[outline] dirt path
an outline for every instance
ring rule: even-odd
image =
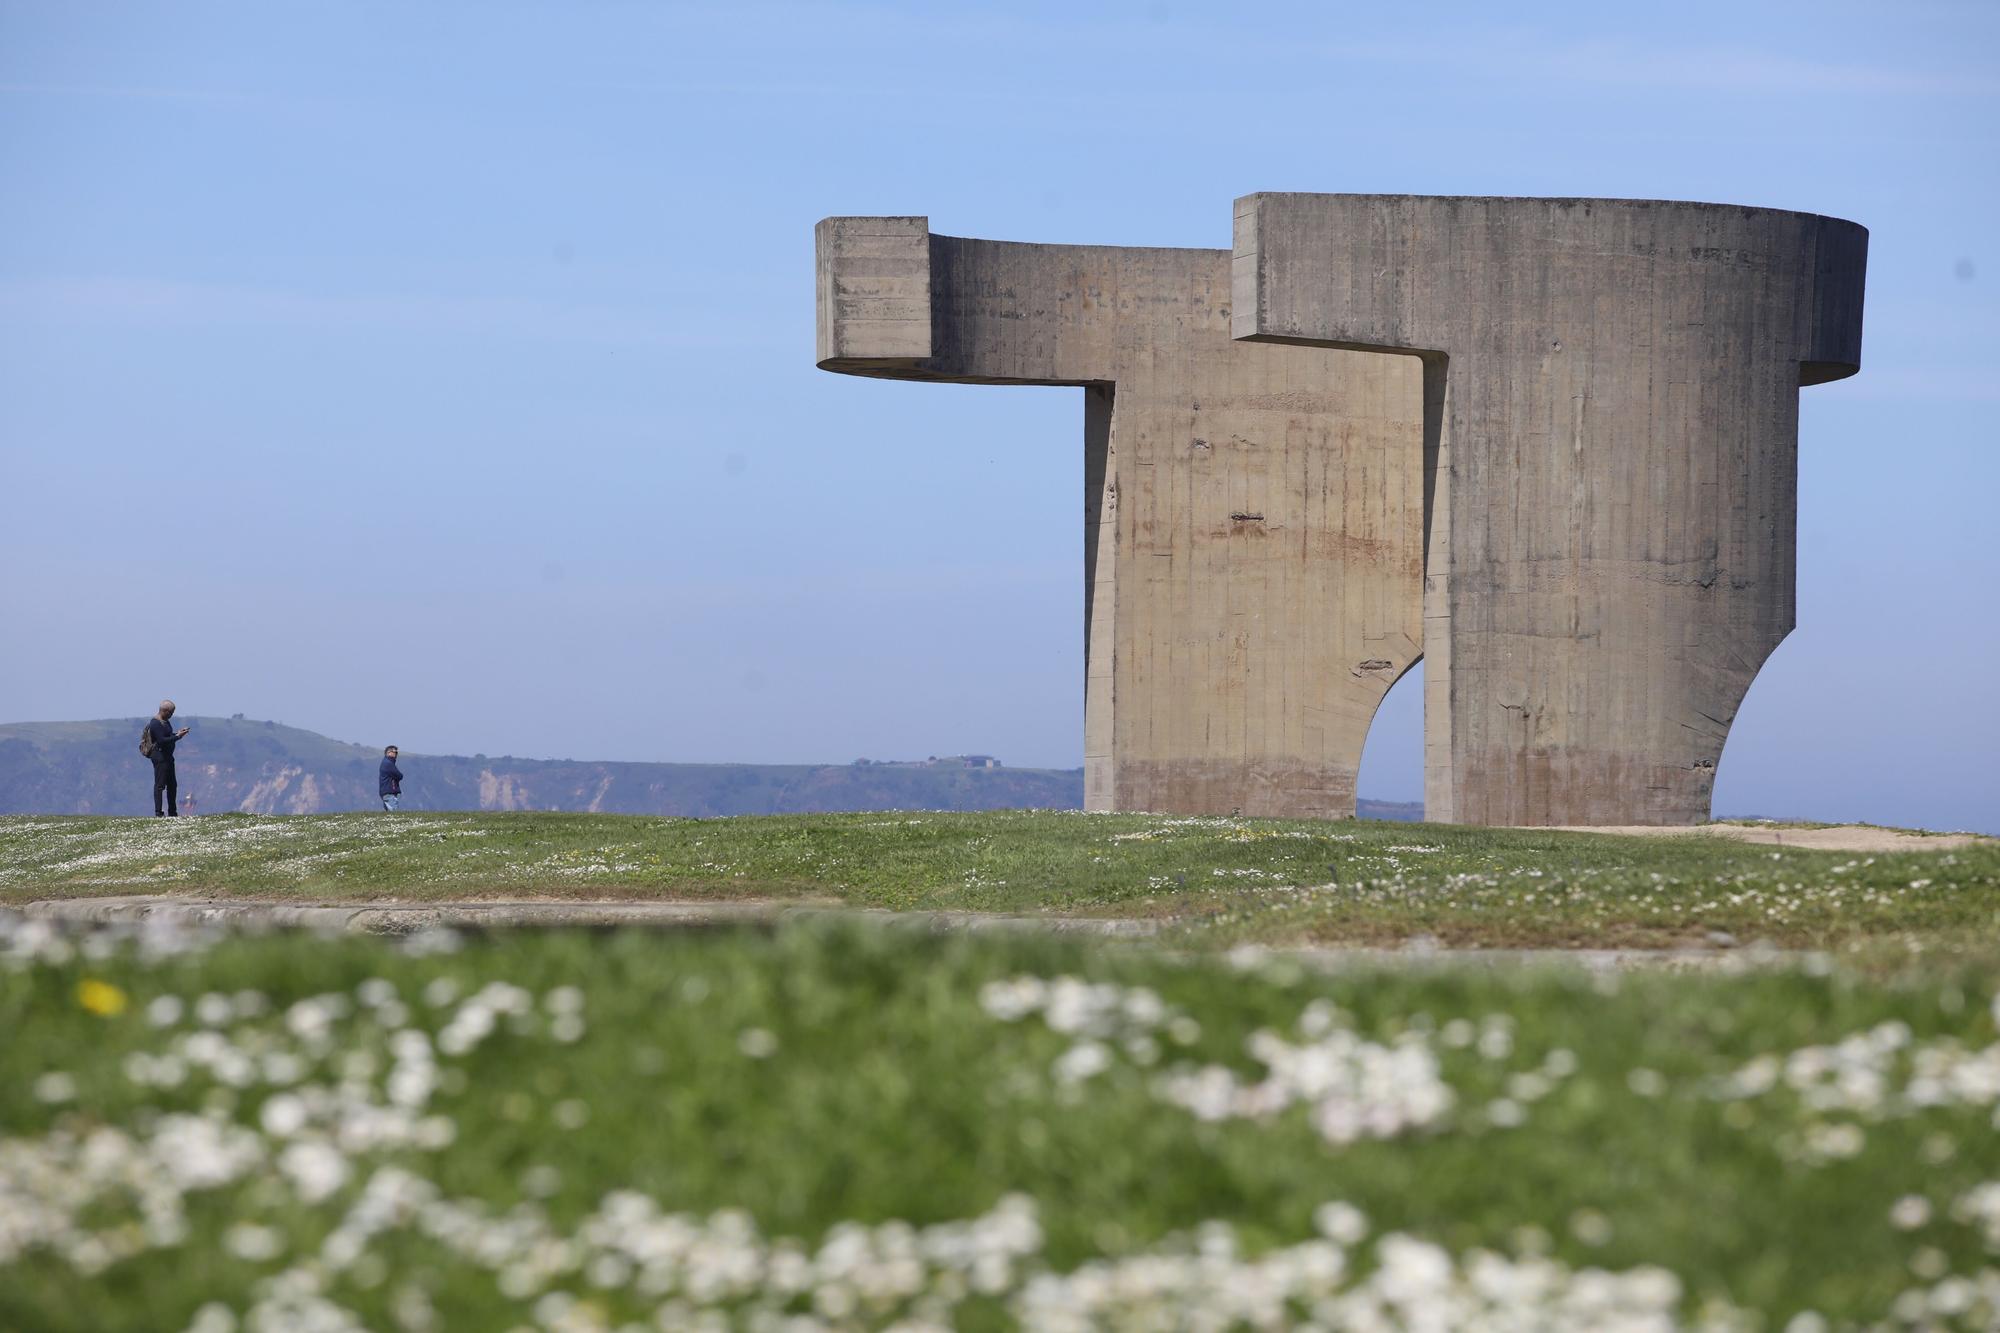
[[[183,927],[308,928],[339,932],[402,934],[433,928],[595,928],[641,926],[696,929],[748,925],[773,925],[790,920],[830,917],[909,922],[937,931],[1006,929],[1141,938],[1157,933],[1160,922],[1140,919],[944,911],[900,912],[765,900],[698,902],[609,900],[282,902],[237,898],[219,900],[160,894],[34,900],[11,909],[23,917],[82,925],[162,925]]]
[[[1565,827],[1563,831],[1651,837],[1717,836],[1752,843],[1769,844],[1808,850],[1863,852],[1915,852],[1946,851],[1967,846],[2000,844],[2000,840],[1975,834],[1923,834],[1869,825],[1847,825],[1827,827],[1790,827],[1779,825],[1720,823],[1678,827],[1640,826]]]

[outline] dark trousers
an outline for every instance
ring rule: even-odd
[[[177,781],[174,759],[170,756],[153,759],[154,774],[153,799],[156,815],[162,815],[162,793],[165,797],[165,814],[177,816]]]

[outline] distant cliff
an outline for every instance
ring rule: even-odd
[[[1082,771],[974,766],[961,761],[920,764],[781,765],[630,763],[405,754],[405,809],[551,810],[701,816],[897,809],[1078,808],[1082,802]],[[177,755],[183,812],[321,813],[374,807],[379,751],[271,722],[182,716],[177,722],[194,728]],[[0,814],[149,814],[151,768],[136,748],[142,718],[80,722],[0,724]],[[1420,807],[1363,801],[1364,813],[1377,818],[1417,818]]]
[[[1082,771],[897,765],[777,765],[622,763],[405,754],[405,809],[567,810],[704,816],[904,808],[967,810],[1081,805]],[[191,797],[197,814],[237,810],[259,813],[317,813],[374,806],[380,751],[266,721],[181,717],[194,728],[176,755],[183,810]],[[150,768],[136,748],[142,718],[84,722],[0,724],[0,813],[150,813]]]

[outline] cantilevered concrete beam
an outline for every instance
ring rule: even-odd
[[[1419,655],[1423,498],[1421,368],[1411,359],[1232,341],[1229,251],[1014,244],[931,235],[925,218],[831,218],[818,225],[818,364],[829,371],[904,379],[1084,387],[1087,808],[1350,818],[1364,736],[1382,695]]]
[[[1756,671],[1793,625],[1798,388],[1855,373],[1859,365],[1866,230],[1849,222],[1806,214],[1695,203],[1259,193],[1236,205],[1233,319],[1238,338],[1412,355],[1426,366],[1428,431],[1438,440],[1426,569],[1426,811],[1429,819],[1494,824],[1686,823],[1704,819],[1727,730]]]

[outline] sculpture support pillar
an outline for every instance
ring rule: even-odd
[[[1866,231],[1851,223],[1805,214],[1700,204],[1630,201],[1267,194],[1237,201],[1233,323],[1238,338],[1422,356],[1440,383],[1428,388],[1426,434],[1437,439],[1425,614],[1428,818],[1487,824],[1671,824],[1704,821],[1727,729],[1757,669],[1794,624],[1797,389],[1858,370]]]
[[[1085,390],[1086,796],[1087,808],[1344,818],[1354,815],[1354,783],[1367,730],[1383,694],[1420,653],[1422,537],[1422,374],[1413,360],[1240,343],[1231,339],[1229,251],[1012,244],[932,235],[924,218],[833,218],[818,227],[818,364],[843,373],[918,380],[1082,386]]]
[[[1431,726],[1429,719],[1450,717],[1451,653],[1450,626],[1451,480],[1450,461],[1443,424],[1448,407],[1449,369],[1443,356],[1423,357],[1423,436],[1425,563],[1422,595],[1424,663],[1424,814],[1427,822],[1456,823],[1455,812],[1454,756],[1448,726]]]
[[[1102,812],[1116,810],[1114,709],[1118,523],[1116,475],[1110,452],[1115,390],[1108,385],[1085,388],[1085,588],[1084,592],[1085,722],[1085,811]]]

